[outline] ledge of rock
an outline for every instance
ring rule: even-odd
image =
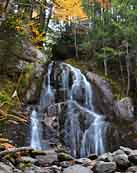
[[[119,101],[115,101],[114,98],[111,88],[108,82],[105,80],[100,76],[95,73],[91,72],[88,72],[87,75],[88,80],[92,83],[95,91],[96,99],[95,101],[94,99],[95,104],[97,108],[97,110],[101,110],[99,111],[104,114],[110,119],[112,119],[118,117],[125,120],[133,120],[133,113],[134,111],[132,102],[131,98],[127,97],[122,99]]]

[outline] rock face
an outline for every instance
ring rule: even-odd
[[[131,99],[127,97],[125,98],[124,98],[116,103],[117,107],[119,111],[120,116],[124,119],[131,120],[132,120],[134,115],[133,116],[134,110],[133,105]]]
[[[134,112],[132,103],[131,98],[126,97],[121,100],[116,102],[113,97],[113,94],[110,87],[109,83],[101,77],[94,73],[90,72],[87,73],[87,78],[95,85],[95,89],[97,94],[95,94],[96,98],[95,103],[97,107],[98,111],[99,110],[106,115],[110,119],[114,117],[118,117],[125,120],[132,120],[133,118],[133,112]],[[101,98],[103,99],[100,99]]]
[[[41,67],[36,68],[34,72],[34,79],[30,88],[26,93],[26,97],[27,103],[37,103],[38,94],[40,97],[40,102],[43,102],[39,109],[43,116],[42,120],[43,138],[46,143],[53,145],[58,145],[60,142],[65,145],[68,149],[74,148],[72,152],[79,157],[81,153],[81,147],[83,135],[86,130],[90,128],[90,124],[94,121],[91,114],[85,109],[82,109],[82,106],[85,101],[85,97],[83,97],[85,90],[84,86],[82,82],[78,83],[78,87],[73,84],[74,80],[78,74],[79,68],[75,72],[77,75],[75,76],[73,67],[59,62],[52,62],[49,66],[45,71],[41,94],[36,92],[39,90],[36,83],[40,84],[39,80],[43,74],[43,68]],[[95,108],[95,112],[100,115],[104,115],[104,121],[107,120],[107,125],[103,128],[102,133],[105,133],[107,135],[101,135],[104,141],[109,141],[104,143],[105,149],[112,150],[117,149],[118,145],[123,145],[125,142],[129,147],[133,141],[127,140],[127,134],[130,135],[131,128],[122,128],[120,122],[124,120],[132,120],[133,117],[132,112],[132,104],[129,98],[126,98],[118,102],[114,101],[113,95],[109,83],[96,74],[91,72],[86,75],[92,85],[93,99],[93,104]],[[75,136],[78,136],[73,144],[70,139],[74,133],[71,134],[70,124],[74,124]],[[69,96],[72,85],[75,88],[72,96],[76,100],[71,100]],[[90,139],[91,133],[87,133],[86,138]],[[36,69],[41,69],[40,72]],[[121,121],[119,121],[119,116],[120,118]],[[118,122],[115,121],[118,119]],[[70,123],[73,121],[74,123]],[[92,126],[91,129],[92,132]]]
[[[130,98],[126,97],[119,101],[114,100],[113,94],[110,87],[109,83],[100,76],[94,73],[88,71],[87,76],[87,77],[94,87],[94,94],[94,100],[93,100],[96,110],[100,112],[105,115],[107,119],[111,122],[107,130],[107,140],[109,144],[108,147],[107,145],[108,150],[115,150],[121,145],[125,145],[125,144],[130,147],[136,148],[137,142],[134,138],[135,138],[137,130],[137,124],[134,120],[132,100]]]
[[[114,117],[115,115],[116,117],[115,108],[115,103],[113,97],[113,96],[109,83],[101,77],[94,73],[90,72],[88,72],[87,75],[87,77],[95,87],[94,87],[96,91],[95,92],[95,97],[96,99],[94,100],[97,110],[100,110],[101,112],[102,113],[110,118],[110,119]],[[101,98],[103,99],[100,99]]]

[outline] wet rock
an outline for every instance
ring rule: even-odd
[[[130,155],[128,157],[129,161],[130,161],[135,164],[137,164],[137,150],[132,150],[132,154],[131,152]]]
[[[58,173],[60,173],[62,168],[55,165],[54,164],[51,168],[52,171],[53,169],[53,172]]]
[[[61,173],[61,168],[60,168],[55,165],[54,165],[51,167],[42,167],[34,166],[33,164],[33,166],[26,168],[23,173]]]
[[[8,165],[4,164],[6,163],[0,162],[0,173],[13,173],[13,169]]]
[[[74,160],[74,158],[70,155],[66,153],[65,153],[61,152],[63,153],[58,153],[58,160],[61,161],[67,161]]]
[[[119,149],[112,153],[113,156],[121,154],[125,154],[125,152],[123,150]]]
[[[25,168],[23,172],[26,173],[55,173],[51,170],[49,169],[51,168],[47,168],[43,167],[44,168],[38,167],[33,165],[33,166]]]
[[[110,119],[114,117],[116,114],[115,108],[116,110],[115,102],[113,98],[113,96],[110,86],[108,82],[98,75],[92,72],[88,72],[87,74],[87,78],[90,80],[93,85],[95,90],[94,94],[95,96],[93,101],[94,101],[95,106],[97,110],[99,110]]]
[[[120,149],[126,153],[128,155],[132,153],[133,151],[133,150],[127,147],[120,146]]]
[[[93,160],[97,159],[98,156],[95,154],[91,154],[87,157],[91,160]]]
[[[37,161],[37,165],[41,166],[45,166],[50,165],[56,162],[57,162],[57,154],[54,152],[51,152],[47,153],[47,155],[42,155],[36,156]]]
[[[99,156],[97,160],[100,161],[108,162],[112,162],[113,160],[112,153],[108,153],[110,152],[103,154]]]
[[[120,114],[120,117],[127,120],[133,119],[134,115],[133,116],[134,110],[133,105],[131,99],[132,98],[127,97],[125,98],[124,98],[116,103],[118,110]]]
[[[43,155],[47,155],[47,151],[43,150],[33,150],[31,153],[32,156]]]
[[[110,162],[98,161],[96,164],[96,168],[95,168],[97,173],[113,173],[116,169],[116,163],[114,162]]]
[[[28,156],[25,156],[21,157],[19,161],[25,163],[30,163],[35,164],[38,160]]]
[[[93,173],[93,171],[92,171],[88,168],[84,167],[80,165],[75,165],[70,167],[69,167],[65,169],[64,169],[63,173]]]
[[[128,168],[126,172],[127,173],[137,173],[137,166],[132,166]]]
[[[75,164],[72,163],[74,162],[66,161],[62,161],[64,162],[60,162],[59,165],[63,168],[67,168]]]
[[[18,169],[13,169],[13,172],[16,173],[22,173],[22,171]]]
[[[110,119],[114,117],[116,117],[127,120],[132,120],[133,118],[133,113],[134,111],[132,102],[131,98],[127,97],[117,102],[114,99],[113,92],[112,94],[111,88],[108,82],[98,75],[92,72],[88,72],[87,74],[87,78],[91,81],[94,86],[95,84],[95,99],[94,101],[97,108],[97,110],[102,110],[100,111]],[[101,98],[103,99],[100,99]]]
[[[90,159],[86,158],[81,158],[74,161],[77,162],[75,163],[82,164],[84,166],[93,166],[93,163]]]
[[[130,164],[129,159],[128,161],[128,156],[125,154],[117,154],[119,155],[115,155],[113,158],[113,161],[115,161],[119,168],[124,169],[128,168]]]

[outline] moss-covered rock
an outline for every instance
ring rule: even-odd
[[[61,161],[67,161],[74,160],[74,158],[70,155],[66,153],[65,153],[61,152],[63,153],[58,153],[58,160]]]

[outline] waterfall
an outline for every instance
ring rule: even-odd
[[[54,103],[54,93],[51,87],[51,81],[50,83],[52,69],[53,63],[49,64],[48,68],[48,72],[47,74],[49,75],[45,76],[43,84],[40,98],[39,107],[40,110],[37,112],[34,108],[31,114],[31,139],[30,146],[34,149],[38,149],[40,150],[47,147],[45,145],[44,147],[41,141],[42,141],[41,137],[42,139],[42,126],[41,128],[42,113],[47,106],[53,103]],[[47,81],[48,81],[46,86],[46,77],[47,77]]]
[[[49,105],[53,105],[57,102],[54,101],[67,103],[67,106],[63,114],[64,140],[66,147],[68,147],[72,155],[76,157],[84,157],[92,153],[101,154],[105,152],[105,136],[107,127],[107,123],[104,119],[104,116],[97,113],[95,110],[93,103],[93,91],[92,86],[88,81],[84,75],[79,69],[72,66],[68,64],[63,63],[57,64],[59,72],[60,77],[56,77],[55,78],[56,74],[54,74],[55,68],[53,61],[48,67],[48,71],[44,78],[40,99],[39,106],[40,112],[32,111],[31,122],[32,126],[31,145],[33,148],[37,149],[43,148],[40,141],[41,141],[39,136],[42,136],[40,131],[43,131],[39,127],[39,118],[38,116],[43,114],[41,113],[48,109]],[[59,100],[57,92],[60,92],[61,89],[61,97],[63,94],[63,100]],[[58,82],[60,88],[56,88]],[[57,115],[61,118],[62,115]]]
[[[93,93],[92,87],[80,70],[67,64],[62,63],[64,64],[61,64],[61,68],[66,70],[64,70],[63,69],[62,82],[63,86],[66,86],[66,79],[68,79],[68,73],[65,77],[64,73],[68,71],[72,72],[73,76],[72,88],[71,86],[70,90],[67,82],[67,90],[69,97],[72,101],[76,101],[79,105],[81,109],[88,112],[90,116],[87,121],[91,119],[93,119],[89,127],[83,132],[80,129],[79,117],[76,114],[72,104],[69,105],[68,110],[70,112],[71,109],[71,117],[69,113],[65,124],[65,129],[66,140],[67,138],[66,143],[68,143],[70,139],[70,148],[72,148],[72,154],[77,157],[77,153],[78,147],[80,150],[80,156],[83,157],[88,155],[93,152],[97,154],[101,154],[105,152],[104,137],[107,124],[104,120],[104,116],[97,114],[94,110],[94,106],[92,103],[92,91]],[[83,103],[79,103],[77,96],[78,96],[80,95],[85,98],[84,99]],[[71,130],[66,130],[69,128]],[[63,68],[64,65],[66,68]],[[65,69],[67,69],[68,66],[68,70]],[[83,91],[80,90],[82,89]],[[70,121],[69,123],[67,122]]]
[[[31,114],[31,144],[30,144],[33,149],[36,149],[41,150],[41,146],[40,135],[40,123],[38,117],[38,113],[34,108]]]
[[[54,96],[54,92],[51,86],[51,74],[53,66],[53,61],[50,65],[49,63],[48,69],[47,76],[44,77],[44,80],[41,93],[40,100],[40,109],[43,110],[49,105],[53,103],[54,103],[54,98],[55,100]],[[47,85],[46,83],[47,80]]]

